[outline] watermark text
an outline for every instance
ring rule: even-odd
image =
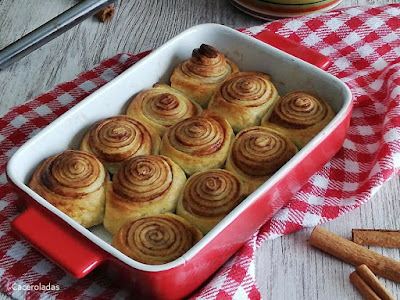
[[[25,284],[12,283],[12,289],[15,291],[56,291],[60,290],[60,286],[48,283],[50,284],[41,284],[43,283],[29,285]]]

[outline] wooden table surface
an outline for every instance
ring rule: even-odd
[[[249,16],[236,9],[226,0],[160,0],[154,1],[142,0],[116,1],[116,14],[109,24],[99,23],[95,18],[90,18],[0,73],[0,115],[4,114],[10,107],[23,103],[61,83],[73,79],[81,72],[91,68],[104,59],[121,52],[136,53],[157,47],[185,29],[197,24],[211,22],[224,24],[233,28],[239,28],[262,24],[264,21]],[[310,247],[306,242],[312,229],[306,229],[277,239],[265,242],[257,252],[256,270],[258,285],[264,299],[336,299],[362,299],[349,282],[348,277],[354,268]],[[350,237],[352,228],[373,228],[400,229],[399,213],[400,209],[400,181],[398,177],[386,183],[371,200],[360,208],[338,219],[321,226],[344,237]],[[0,49],[4,47],[75,4],[76,0],[52,1],[50,6],[44,2],[25,0],[0,0]],[[337,7],[345,7],[359,5],[380,5],[400,1],[368,0],[345,0]],[[400,249],[387,249],[375,248],[376,251],[400,261]],[[389,281],[383,280],[389,290],[400,299],[400,285]],[[9,299],[4,295],[0,294],[0,299]]]

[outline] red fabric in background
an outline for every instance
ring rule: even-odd
[[[258,246],[267,239],[272,239],[302,228],[314,226],[333,219],[358,207],[370,199],[383,183],[400,172],[400,4],[379,7],[356,7],[291,19],[285,19],[246,29],[245,34],[254,35],[264,30],[270,30],[316,50],[332,59],[333,63],[328,71],[346,83],[352,90],[355,104],[347,137],[342,148],[332,160],[313,176],[288,204],[284,207],[250,239],[246,245],[229,261],[194,295],[193,299],[260,299],[260,294],[256,288],[254,253]],[[106,277],[96,271],[82,279],[78,280],[66,274],[11,231],[10,223],[19,213],[16,208],[17,197],[8,184],[5,174],[7,161],[20,145],[77,103],[135,63],[144,55],[120,54],[103,62],[92,70],[83,73],[74,80],[57,86],[51,91],[21,106],[12,109],[0,119],[0,289],[18,299],[121,299],[131,297],[128,293],[113,286]],[[24,285],[58,284],[60,291],[23,291],[13,289],[13,284]]]

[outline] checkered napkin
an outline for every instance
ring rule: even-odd
[[[316,50],[332,59],[333,63],[328,71],[342,80],[351,88],[355,103],[347,138],[338,154],[309,180],[307,184],[295,195],[288,205],[283,208],[250,239],[233,258],[228,261],[192,298],[197,299],[260,299],[255,280],[254,252],[263,241],[281,236],[305,227],[310,227],[335,218],[358,207],[372,197],[382,184],[399,172],[400,165],[400,6],[395,4],[375,8],[367,7],[354,7],[321,14],[277,21],[245,30],[245,34],[254,35],[264,30],[270,30]],[[10,221],[19,214],[16,208],[17,198],[6,181],[5,170],[7,161],[17,148],[41,129],[95,90],[115,77],[144,56],[121,54],[102,63],[90,71],[83,73],[75,80],[58,86],[50,92],[10,111],[0,121],[0,289],[18,299],[119,299],[130,298],[128,292],[118,290],[101,274],[96,270],[83,279],[78,280],[68,275],[33,249],[30,245],[15,235],[10,228]],[[38,285],[51,283],[58,286],[58,291],[23,291],[15,288],[19,286]]]

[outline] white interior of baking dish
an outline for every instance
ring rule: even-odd
[[[331,132],[342,119],[351,102],[351,95],[348,87],[336,78],[313,66],[253,38],[221,25],[213,24],[203,24],[188,29],[148,55],[122,74],[92,94],[56,120],[17,150],[9,162],[7,170],[9,178],[21,189],[27,193],[39,203],[60,217],[106,251],[132,267],[148,271],[162,271],[179,265],[190,259],[225,227],[236,218],[267,188],[279,179],[321,141],[327,133]],[[181,61],[189,58],[194,48],[198,48],[203,43],[212,45],[238,64],[241,70],[253,70],[269,73],[281,96],[294,89],[302,89],[314,92],[331,105],[337,114],[334,120],[316,137],[262,186],[245,200],[197,244],[183,256],[168,264],[157,266],[146,265],[135,261],[124,255],[110,245],[111,236],[101,225],[88,230],[83,227],[61,212],[35,193],[26,185],[38,164],[46,158],[68,149],[77,149],[84,134],[95,121],[114,115],[123,114],[132,96],[158,82],[168,82],[174,67]]]

